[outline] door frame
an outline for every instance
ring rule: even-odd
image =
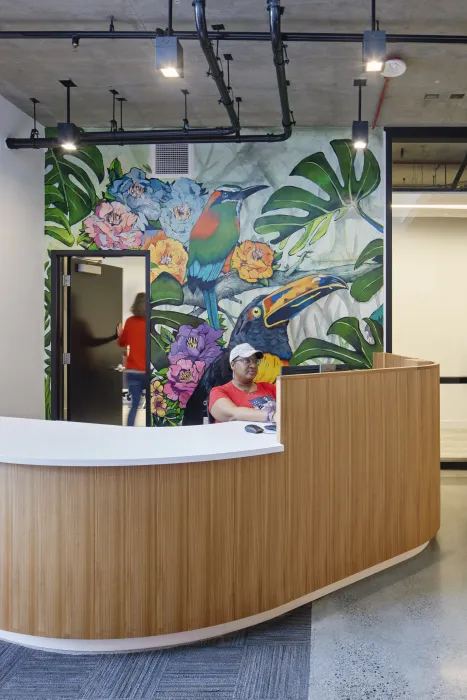
[[[393,346],[393,298],[392,285],[393,279],[392,275],[393,263],[392,222],[392,149],[393,143],[460,143],[465,142],[467,152],[467,127],[431,127],[407,126],[405,127],[385,127],[385,231],[385,241],[384,284],[385,289],[384,328],[385,348],[386,352],[392,352]],[[448,378],[441,378],[441,383],[453,383],[444,380]],[[455,378],[459,380],[467,382],[467,378]],[[440,191],[447,191],[441,188]]]
[[[60,420],[60,391],[62,379],[62,365],[63,361],[59,344],[59,331],[61,320],[61,311],[60,304],[62,284],[60,273],[60,263],[62,259],[80,257],[84,258],[129,257],[145,257],[146,324],[146,427],[151,427],[150,362],[151,335],[150,328],[151,307],[150,302],[150,250],[96,250],[70,249],[68,250],[50,250],[51,264],[51,420]]]

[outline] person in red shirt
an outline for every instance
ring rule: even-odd
[[[254,382],[258,369],[259,363],[263,356],[262,352],[257,351],[250,345],[245,343],[235,347],[230,354],[230,363],[233,373],[232,381],[224,385],[211,390],[209,400],[209,411],[217,422],[238,421],[275,422],[276,404],[276,387],[268,382]]]
[[[134,426],[136,416],[142,394],[146,387],[146,293],[137,293],[131,309],[133,315],[127,319],[123,328],[120,323],[117,331],[118,335],[117,341],[120,346],[128,349],[126,361],[126,371],[127,385],[131,400],[131,407],[128,416],[127,426]]]

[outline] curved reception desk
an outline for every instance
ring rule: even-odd
[[[416,554],[434,537],[439,527],[439,366],[381,354],[374,370],[289,376],[279,379],[279,433],[255,435],[245,432],[242,423],[163,429],[140,429],[0,418],[0,639],[45,649],[80,652],[126,651],[169,646],[217,636],[273,617]]]

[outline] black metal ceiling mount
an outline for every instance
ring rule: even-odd
[[[281,107],[283,131],[277,134],[252,134],[244,135],[240,133],[239,108],[236,112],[208,35],[205,14],[205,0],[194,0],[196,26],[200,33],[198,37],[211,69],[214,67],[213,58],[217,69],[221,74],[213,74],[221,99],[231,119],[231,127],[217,127],[204,129],[190,128],[185,125],[183,129],[94,132],[81,132],[79,138],[79,146],[94,145],[98,146],[109,145],[139,145],[165,143],[245,143],[278,142],[287,140],[291,135],[294,122],[288,99],[288,83],[285,72],[285,60],[281,29],[281,17],[283,10],[280,5],[280,0],[267,0],[270,29],[269,40],[271,41]],[[60,148],[57,138],[31,138],[8,138],[5,143],[9,149],[25,149]],[[116,32],[112,30],[110,38],[115,38]],[[210,52],[205,42],[206,37],[210,47]]]
[[[205,0],[193,0],[196,29],[201,47],[205,55],[209,68],[209,74],[213,79],[216,84],[220,97],[220,103],[222,103],[227,113],[234,132],[238,133],[240,130],[240,126],[234,104],[224,80],[223,73],[220,67],[219,62],[208,34],[206,15],[206,5]]]

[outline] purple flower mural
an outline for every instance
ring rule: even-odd
[[[189,359],[194,362],[198,360],[204,363],[207,367],[221,354],[222,350],[217,341],[222,337],[223,331],[216,330],[206,323],[204,323],[200,326],[194,328],[188,325],[181,326],[175,340],[171,345],[169,356],[169,360],[172,364],[182,359]]]

